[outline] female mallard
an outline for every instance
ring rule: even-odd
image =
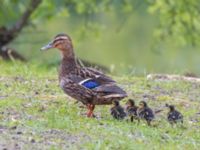
[[[66,94],[80,101],[87,106],[88,111],[87,116],[90,117],[94,116],[93,111],[95,107],[95,105],[99,105],[112,104],[112,101],[116,100],[120,100],[126,97],[128,97],[127,96],[126,92],[116,85],[116,82],[109,77],[105,75],[101,72],[94,69],[81,66],[76,60],[75,56],[71,39],[68,35],[64,34],[59,34],[54,38],[55,39],[45,46],[41,48],[41,50],[45,50],[53,48],[56,48],[60,50],[62,57],[59,74],[59,82],[60,86]]]

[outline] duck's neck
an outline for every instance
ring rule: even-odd
[[[61,78],[66,76],[75,70],[77,66],[77,64],[73,49],[74,48],[68,48],[70,49],[61,50],[61,54],[62,58],[60,68],[60,76]]]

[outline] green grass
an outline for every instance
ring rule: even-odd
[[[95,110],[95,114],[100,117],[97,119],[91,119],[87,118],[83,115],[86,109],[78,107],[82,104],[76,104],[74,100],[65,95],[59,87],[57,77],[57,68],[47,68],[39,64],[23,64],[18,62],[12,63],[6,63],[0,62],[0,66],[1,70],[0,75],[0,149],[6,148],[15,150],[17,146],[21,149],[93,149],[97,150],[114,149],[120,149],[124,150],[135,149],[162,149],[166,150],[181,149],[199,149],[200,143],[200,118],[197,114],[200,110],[200,97],[199,93],[200,89],[200,85],[179,81],[157,82],[159,81],[147,81],[145,77],[114,77],[119,83],[137,103],[141,100],[146,100],[154,110],[165,109],[157,115],[152,127],[148,127],[145,122],[141,122],[139,125],[125,121],[119,121],[113,120],[109,113],[110,106],[97,106]],[[184,114],[184,126],[178,125],[174,127],[170,126],[165,119],[167,111],[164,107],[166,103],[175,104],[178,109]],[[124,99],[122,106],[126,101]]]

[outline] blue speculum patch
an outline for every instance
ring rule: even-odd
[[[92,80],[88,80],[90,81],[87,81],[81,84],[85,87],[91,89],[98,87],[100,84]]]

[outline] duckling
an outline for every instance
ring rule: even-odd
[[[138,107],[135,105],[135,101],[133,99],[129,99],[127,102],[127,104],[126,111],[128,116],[130,116],[130,118],[131,122],[135,121],[133,120],[138,118],[137,115],[137,111]]]
[[[140,101],[138,110],[137,114],[138,112],[138,117],[142,119],[145,119],[146,120],[148,125],[150,126],[151,124],[151,122],[154,118],[155,117],[153,112],[152,109],[148,107],[147,103],[144,101]]]
[[[87,117],[92,117],[94,116],[93,112],[95,107],[95,105],[105,105],[112,104],[112,101],[117,100],[121,100],[127,96],[126,92],[121,88],[119,87],[115,81],[106,75],[99,71],[95,69],[83,66],[78,63],[76,58],[74,52],[72,41],[70,37],[66,34],[61,33],[61,34],[56,35],[54,39],[48,44],[40,49],[42,50],[46,50],[50,49],[55,48],[59,49],[60,52],[62,57],[59,74],[59,84],[62,89],[66,94],[75,99],[81,102],[85,105],[86,105],[88,110],[87,115]]]
[[[115,101],[117,100],[113,101],[113,106],[110,110],[111,114],[112,115],[114,119],[116,119],[120,120],[125,118],[126,116],[126,114],[123,107],[120,105],[119,101]]]
[[[176,110],[174,105],[170,105],[166,104],[166,107],[170,108],[169,109],[169,111],[167,115],[167,119],[169,122],[169,123],[173,125],[174,124],[179,122],[183,123],[183,116],[180,112]]]

